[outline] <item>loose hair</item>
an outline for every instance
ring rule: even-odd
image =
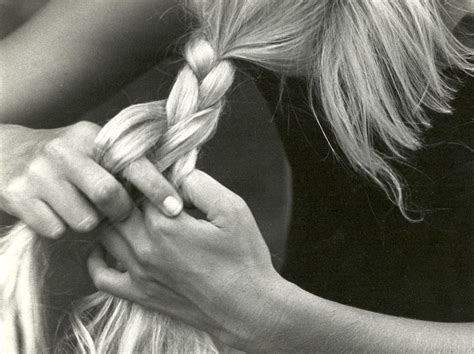
[[[185,64],[179,72],[167,99],[128,107],[107,123],[96,138],[96,161],[115,174],[119,174],[135,160],[145,156],[177,186],[195,166],[200,147],[210,139],[216,130],[227,92],[232,84],[237,63],[243,61],[262,67],[284,77],[297,76],[307,79],[310,101],[322,105],[324,116],[314,118],[323,120],[345,161],[380,186],[406,216],[403,183],[390,163],[390,159],[404,159],[407,152],[421,147],[422,134],[431,124],[425,112],[427,108],[441,112],[449,112],[449,102],[455,92],[442,71],[450,67],[472,73],[472,53],[455,38],[443,22],[440,4],[435,0],[402,1],[359,0],[187,0],[184,4],[195,21],[184,49]],[[70,350],[81,353],[192,352],[218,352],[218,345],[206,334],[139,305],[99,292],[86,298],[77,306],[71,322]],[[46,256],[41,239],[21,223],[0,240],[0,261],[3,271],[0,281],[0,342],[8,353],[33,353],[46,351],[47,346],[42,327],[40,299],[43,275],[36,272]]]

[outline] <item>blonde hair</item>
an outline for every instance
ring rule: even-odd
[[[167,100],[131,106],[107,123],[97,137],[97,161],[117,175],[136,159],[146,156],[177,185],[194,168],[200,147],[213,136],[224,104],[224,96],[232,85],[236,62],[246,61],[273,71],[282,76],[300,76],[307,79],[311,98],[323,105],[325,116],[316,118],[325,120],[342,154],[352,167],[375,181],[399,207],[405,213],[402,182],[388,161],[392,158],[403,159],[407,151],[417,149],[421,143],[421,132],[431,125],[424,108],[444,112],[449,111],[449,102],[454,92],[443,73],[444,68],[456,68],[472,72],[471,52],[455,39],[443,23],[438,2],[434,0],[403,1],[259,0],[186,1],[186,7],[197,21],[184,50],[185,63],[178,75]],[[97,293],[85,299],[72,319],[73,349],[81,353],[188,352],[214,352],[219,350],[208,335],[137,305],[102,293]],[[1,240],[1,264],[9,266],[0,281],[1,299],[1,339],[9,353],[23,352],[30,353],[41,352],[46,346],[42,330],[40,305],[41,276],[33,273],[44,254],[38,246],[43,242],[23,225],[19,225]]]

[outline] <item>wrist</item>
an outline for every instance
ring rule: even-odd
[[[266,286],[265,295],[266,300],[258,317],[260,330],[257,337],[248,349],[249,351],[254,352],[270,353],[286,352],[285,346],[283,346],[287,332],[288,325],[291,325],[293,301],[297,287],[277,274],[278,278]]]
[[[226,333],[231,334],[224,341],[233,347],[248,352],[277,352],[281,350],[280,345],[282,336],[285,332],[285,327],[288,320],[287,315],[291,310],[291,295],[295,290],[295,285],[287,281],[275,271],[273,273],[255,280],[251,291],[246,291],[247,297],[240,307],[236,322],[231,320],[229,323],[233,323],[232,328],[227,328]]]

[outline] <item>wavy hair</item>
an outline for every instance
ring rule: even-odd
[[[238,61],[245,61],[275,72],[283,77],[298,76],[307,79],[310,102],[317,102],[323,107],[324,117],[316,117],[316,124],[323,120],[344,158],[354,169],[371,178],[404,213],[403,183],[390,163],[390,159],[403,159],[407,152],[421,147],[422,132],[431,125],[425,109],[449,112],[449,102],[455,91],[443,73],[449,67],[472,73],[472,53],[455,38],[443,22],[441,6],[437,0],[402,1],[351,0],[187,0],[185,6],[195,20],[183,52],[185,61],[166,100],[132,106],[124,110],[105,125],[96,139],[96,160],[116,175],[137,159],[146,156],[176,185],[194,168],[200,147],[211,138],[217,127],[227,92],[231,86]],[[99,292],[86,298],[78,305],[71,320],[72,330],[68,349],[80,353],[146,353],[218,352],[220,347],[207,334],[124,300]],[[46,351],[47,345],[42,329],[40,298],[42,275],[36,271],[44,268],[45,254],[41,239],[21,223],[0,241],[0,264],[3,270],[0,280],[0,342],[8,353],[33,353]]]

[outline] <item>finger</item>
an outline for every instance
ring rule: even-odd
[[[24,201],[22,201],[20,206],[16,205],[14,214],[34,231],[39,234],[45,237],[56,239],[62,236],[66,230],[65,226],[61,220],[51,209],[47,204],[37,199],[31,199]]]
[[[90,203],[73,185],[66,181],[56,181],[55,185],[44,181],[39,194],[44,201],[49,204],[60,217],[74,230],[78,232],[86,232],[90,231],[98,225],[99,218],[96,212]]]
[[[71,151],[69,158],[64,159],[64,171],[67,177],[79,190],[83,192],[92,203],[109,218],[115,221],[125,219],[130,213],[133,204],[128,194],[123,186],[107,171],[99,165],[91,158],[72,152]]]
[[[143,267],[147,267],[148,265],[153,264],[156,259],[160,257],[159,252],[159,244],[161,235],[155,235],[151,236],[149,231],[146,226],[144,219],[141,212],[138,208],[135,208],[127,219],[122,222],[114,224],[114,228],[118,231],[119,235],[127,245],[133,254],[133,257],[136,262]],[[139,273],[140,269],[131,268],[135,270]],[[171,218],[165,217],[171,220]]]
[[[146,201],[143,205],[143,215],[141,216],[142,222],[146,225],[146,229],[149,235],[156,237],[164,237],[169,236],[174,237],[183,236],[187,236],[191,233],[199,233],[201,225],[197,220],[185,212],[183,212],[178,216],[174,218],[170,218],[165,215],[151,203]]]
[[[190,325],[189,321],[195,319],[196,313],[201,311],[197,308],[185,297],[177,293],[162,283],[156,281],[147,285],[147,290],[143,292],[147,295],[141,305],[182,321],[186,321]],[[200,318],[202,319],[202,314]]]
[[[129,273],[122,273],[107,266],[104,257],[103,251],[98,246],[91,254],[88,259],[88,270],[93,282],[97,289],[111,295],[137,303],[177,318],[183,319],[190,315],[189,310],[192,305],[186,298],[180,296],[165,286],[157,282],[152,284],[148,284],[146,293],[135,283]]]
[[[105,227],[100,229],[98,237],[100,242],[104,247],[114,258],[124,266],[126,270],[132,273],[137,273],[140,268],[138,262],[134,259],[134,255],[132,251],[125,240],[121,236],[120,234],[111,227]]]
[[[88,270],[95,287],[99,290],[121,298],[137,302],[141,297],[139,292],[134,285],[130,277],[129,273],[124,273],[108,267],[104,259],[104,254],[100,246],[93,250],[87,261]]]
[[[121,222],[114,223],[114,228],[120,235],[130,248],[136,255],[142,253],[141,250],[151,249],[149,232],[147,229],[143,218],[142,213],[138,208],[134,207],[131,213],[127,219]]]
[[[210,221],[214,221],[218,218],[224,216],[236,216],[233,214],[246,207],[245,202],[237,195],[225,187],[207,174],[199,170],[193,170],[188,176],[184,178],[181,187],[183,197],[204,213]]]
[[[183,203],[178,193],[175,189],[148,159],[144,158],[140,158],[132,163],[131,165],[124,170],[124,176],[133,184],[157,207],[165,214],[171,217],[177,216],[183,210]]]

